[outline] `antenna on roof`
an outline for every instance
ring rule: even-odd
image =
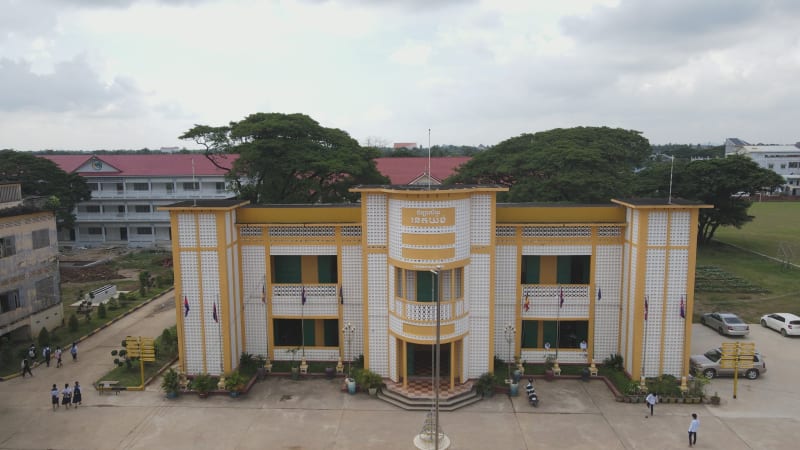
[[[431,171],[431,130],[429,127],[428,132],[428,172],[427,176],[428,190],[432,189],[431,188],[431,180],[432,176]]]
[[[671,196],[673,180],[674,157],[674,155],[671,155],[671,159],[670,178],[669,185],[668,204],[671,204]]]
[[[192,185],[193,191],[196,184],[195,173],[195,169],[194,158],[191,158],[192,172]],[[196,202],[197,200],[197,195],[196,193],[193,197],[193,206],[197,206]]]

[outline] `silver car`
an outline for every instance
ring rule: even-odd
[[[696,374],[700,373],[709,378],[725,375],[732,376],[734,371],[732,368],[721,368],[719,362],[722,356],[722,350],[719,348],[715,348],[701,355],[692,355],[690,358],[690,365],[692,373]],[[766,372],[766,365],[763,357],[759,352],[755,352],[753,359],[753,368],[739,368],[739,374],[744,376],[749,379],[754,380],[758,378],[761,374]]]
[[[701,324],[708,326],[717,331],[722,335],[735,336],[747,336],[749,333],[749,327],[743,320],[733,313],[715,312],[711,313],[707,313],[702,315],[700,320]]]

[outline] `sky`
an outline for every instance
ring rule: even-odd
[[[81,150],[198,147],[178,137],[196,124],[222,126],[258,112],[304,113],[324,126],[343,129],[363,145],[411,142],[426,145],[492,145],[521,134],[575,126],[608,126],[640,131],[652,144],[681,143],[722,144],[728,136],[754,143],[792,144],[800,139],[800,1],[792,0],[259,0],[0,0],[0,148]]]

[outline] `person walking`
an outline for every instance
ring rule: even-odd
[[[77,361],[78,350],[76,342],[73,342],[71,347],[70,352],[72,356],[73,361]]]
[[[33,377],[30,364],[27,358],[24,358],[21,364],[22,370],[22,375],[23,379],[25,377],[26,373]]]
[[[657,402],[657,396],[651,392],[652,393],[649,393],[645,399],[646,403],[649,407],[650,412],[650,416],[653,416],[654,412],[654,406]]]
[[[55,352],[56,363],[56,367],[58,368],[62,367],[62,351],[60,347],[58,347]]]
[[[66,383],[64,388],[61,393],[62,393],[62,405],[65,405],[66,409],[69,409],[71,402],[71,398],[72,390],[70,387],[69,383]]]
[[[693,447],[696,443],[697,437],[697,433],[699,426],[699,421],[697,413],[692,413],[692,420],[688,429],[689,447]]]
[[[50,392],[51,398],[52,408],[54,412],[59,406],[59,391],[56,384],[53,384]]]
[[[50,367],[50,363],[52,354],[51,349],[49,345],[46,345],[43,350],[43,358],[45,362],[47,367]]]
[[[30,358],[31,362],[31,363],[35,362],[36,356],[36,349],[34,344],[31,344],[28,351],[28,357]]]
[[[82,400],[81,389],[78,381],[75,381],[74,388],[73,386],[72,393],[72,402],[73,406],[77,409],[78,406],[81,405]]]

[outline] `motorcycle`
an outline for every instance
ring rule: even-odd
[[[535,407],[538,407],[539,400],[534,388],[532,379],[528,379],[530,380],[526,386],[526,390],[529,401],[530,404]]]

